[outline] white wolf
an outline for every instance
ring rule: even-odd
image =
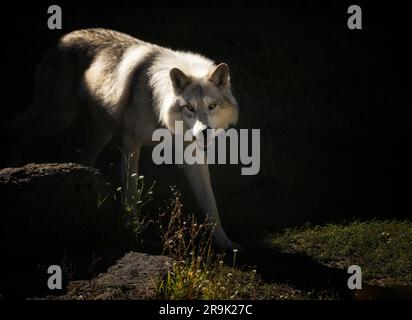
[[[131,160],[129,172],[123,172],[123,177],[138,172],[139,153],[142,145],[152,144],[152,133],[159,128],[166,128],[174,133],[176,121],[183,121],[186,128],[192,130],[194,136],[201,134],[206,128],[223,129],[237,122],[238,114],[237,103],[231,92],[228,65],[218,64],[198,54],[172,50],[138,40],[128,35],[106,29],[86,29],[72,32],[62,37],[56,46],[49,50],[38,67],[36,75],[34,102],[32,108],[5,127],[17,129],[20,125],[22,134],[15,146],[16,153],[24,150],[45,138],[59,134],[66,130],[77,117],[85,117],[89,133],[81,157],[81,163],[93,166],[99,154],[115,134],[120,137],[124,154],[134,154]],[[221,225],[208,170],[207,164],[182,165],[204,214],[216,225],[213,235],[216,245],[223,249],[229,250],[239,247],[228,239]],[[14,153],[14,159],[20,159],[21,155]]]

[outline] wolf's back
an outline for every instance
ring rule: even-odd
[[[144,43],[137,39],[123,33],[111,30],[95,28],[96,29],[84,29],[71,32],[61,37],[58,43],[58,46],[61,50],[77,54],[85,55],[91,58],[95,57],[95,55],[103,50],[110,50],[111,53],[116,54],[123,54],[124,51],[131,46]]]

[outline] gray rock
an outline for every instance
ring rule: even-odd
[[[46,256],[55,252],[65,250],[80,252],[86,252],[104,244],[106,240],[111,238],[116,231],[116,226],[119,222],[115,214],[115,203],[113,195],[113,188],[105,181],[103,176],[95,169],[71,163],[62,164],[29,164],[20,168],[7,168],[0,171],[0,208],[1,222],[0,228],[1,250],[13,250],[12,255],[39,255]]]
[[[56,297],[47,297],[47,299],[76,300],[86,300],[137,299],[158,299],[157,287],[161,279],[166,275],[173,263],[172,259],[164,256],[157,256],[134,252],[130,252],[120,259],[104,273],[89,281],[74,281],[69,284],[67,295]]]

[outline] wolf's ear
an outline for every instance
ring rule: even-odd
[[[227,64],[223,63],[217,65],[211,73],[208,80],[213,83],[216,87],[227,87],[230,85],[230,81],[229,68]]]
[[[190,78],[179,69],[177,68],[173,68],[170,72],[170,76],[172,83],[174,89],[179,93],[183,92],[188,85],[189,85],[191,81]]]

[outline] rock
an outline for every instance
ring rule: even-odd
[[[126,299],[154,299],[159,298],[156,287],[161,279],[167,274],[172,264],[172,259],[164,256],[157,256],[134,252],[129,252],[119,260],[104,273],[89,281],[74,281],[69,284],[67,293],[63,296],[53,297],[47,297],[47,299],[78,300],[97,300]]]
[[[113,236],[120,221],[115,214],[115,204],[112,186],[105,181],[103,176],[95,169],[71,163],[62,164],[29,164],[20,168],[7,168],[0,171],[0,213],[1,217],[0,234],[0,247],[2,251],[17,256],[31,257],[40,255],[44,257],[63,250],[77,252],[89,252],[107,243]]]

